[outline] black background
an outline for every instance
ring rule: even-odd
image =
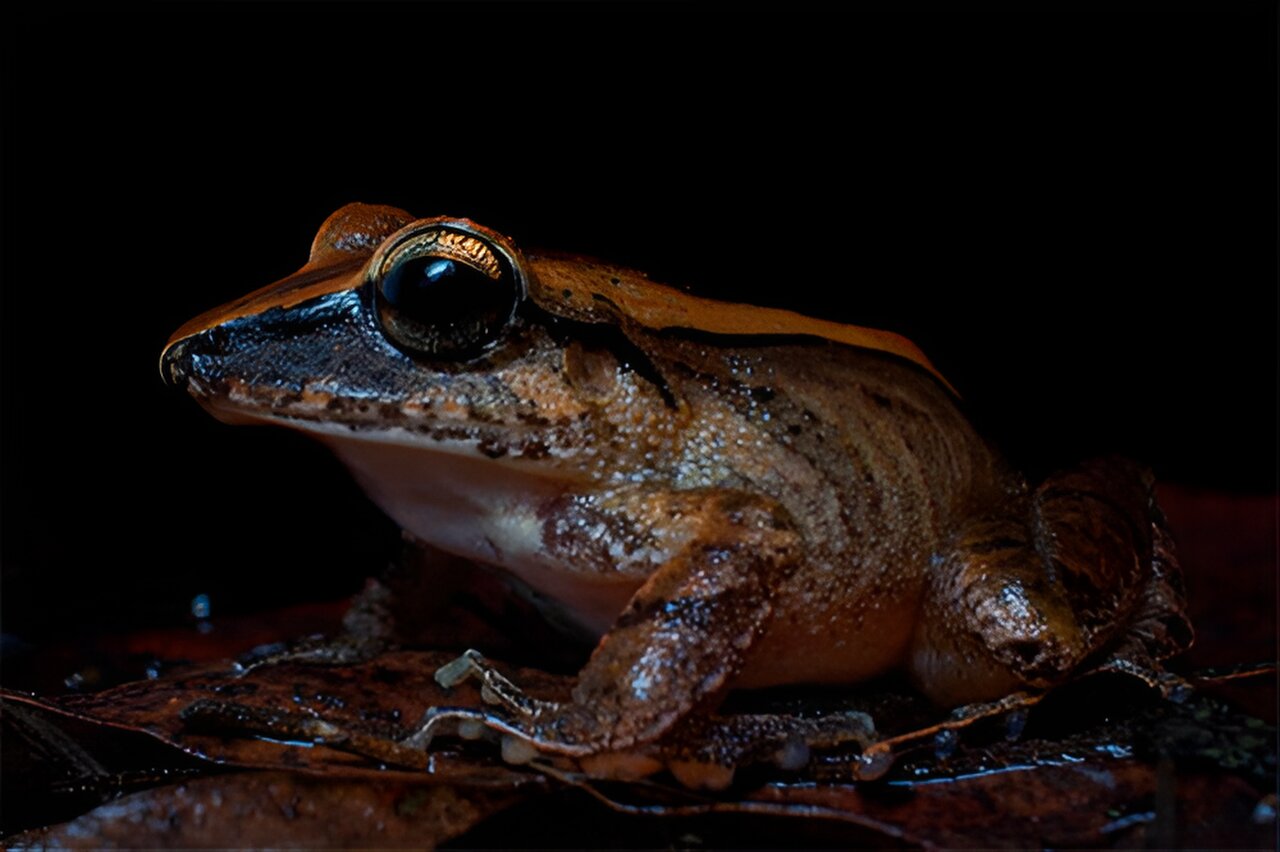
[[[896,6],[889,13],[783,4],[758,10],[675,5],[143,5],[89,13],[69,8],[15,17],[4,26],[2,508],[4,633],[28,639],[181,620],[194,593],[211,593],[216,614],[350,593],[393,549],[396,534],[322,451],[290,433],[223,427],[158,378],[157,357],[169,333],[190,316],[289,273],[303,262],[314,230],[333,209],[352,200],[397,204],[419,215],[464,214],[529,244],[600,255],[703,293],[896,330],[916,340],[960,391],[979,426],[1034,476],[1086,455],[1117,451],[1149,462],[1164,481],[1239,492],[1271,492],[1276,478],[1275,80],[1273,4]]]

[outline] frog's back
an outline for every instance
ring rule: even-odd
[[[780,309],[708,300],[650,280],[642,272],[579,256],[542,252],[531,254],[531,299],[552,314],[572,320],[618,326],[646,356],[662,363],[660,371],[685,399],[698,404],[693,423],[715,424],[750,437],[757,450],[771,444],[794,463],[821,471],[827,496],[849,513],[858,505],[879,504],[877,493],[889,487],[903,499],[928,493],[943,524],[954,502],[1004,488],[1010,478],[1005,467],[957,409],[955,391],[914,342],[890,332],[822,320]],[[776,470],[752,481],[753,490],[762,490],[791,508],[797,493],[796,485]],[[727,453],[712,440],[695,439],[688,444],[686,468],[700,472]],[[721,418],[715,410],[727,406],[735,413]],[[738,451],[739,467],[749,467],[744,453]]]

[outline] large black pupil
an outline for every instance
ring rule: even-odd
[[[483,349],[501,333],[512,314],[518,296],[510,270],[504,268],[498,281],[459,260],[425,255],[396,264],[378,283],[378,312],[383,325],[391,338],[401,346],[429,356],[460,357]]]
[[[384,297],[390,305],[402,311],[427,319],[431,314],[435,314],[438,321],[449,321],[468,312],[465,297],[467,290],[465,284],[483,285],[489,280],[481,273],[468,267],[464,267],[453,260],[429,257],[420,257],[398,265],[383,281],[382,289]]]

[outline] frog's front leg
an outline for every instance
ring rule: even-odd
[[[912,648],[911,669],[920,688],[938,703],[950,706],[990,701],[1020,690],[1040,690],[1063,681],[1090,661],[1101,662],[1119,649],[1133,662],[1158,669],[1157,661],[1189,646],[1191,634],[1184,612],[1177,566],[1153,493],[1150,474],[1123,459],[1101,459],[1055,475],[1029,495],[969,522],[934,559]]]
[[[647,542],[636,551],[661,552],[667,557],[649,575],[597,647],[579,675],[568,703],[533,702],[474,657],[441,676],[451,682],[468,673],[484,677],[489,696],[512,710],[512,729],[540,750],[579,756],[624,749],[655,740],[698,706],[716,699],[740,668],[746,653],[763,631],[772,612],[771,595],[796,568],[802,556],[799,538],[784,510],[764,498],[725,490],[632,495],[619,503],[597,505],[592,509],[608,513],[611,528],[622,531],[630,543]],[[422,729],[407,742],[424,745],[437,719],[430,714]]]

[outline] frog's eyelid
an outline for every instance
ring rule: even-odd
[[[449,217],[436,217],[414,221],[388,236],[371,256],[366,267],[365,280],[374,283],[394,265],[434,251],[441,251],[443,255],[467,263],[496,281],[501,274],[501,261],[505,260],[516,281],[520,301],[525,301],[529,292],[528,267],[524,259],[507,238],[468,219]]]
[[[383,259],[380,273],[384,274],[392,267],[423,256],[441,257],[461,262],[481,272],[494,281],[502,276],[502,261],[494,250],[484,241],[473,235],[447,228],[433,228],[420,233],[415,239],[405,242]]]

